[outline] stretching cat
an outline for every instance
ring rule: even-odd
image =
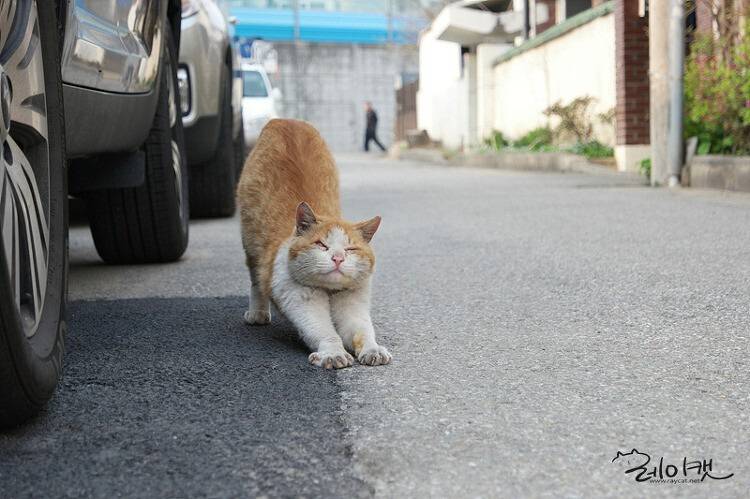
[[[337,171],[332,157],[320,134],[309,124],[298,120],[273,119],[266,125],[244,167],[237,190],[237,198],[241,217],[242,239],[251,279],[249,307],[244,316],[246,324],[257,325],[270,323],[270,301],[296,326],[311,351],[309,363],[329,369],[352,366],[351,351],[363,365],[388,364],[392,358],[387,349],[377,344],[370,314],[370,283],[376,257],[368,244],[380,225],[380,217],[357,223],[342,221],[339,200]]]

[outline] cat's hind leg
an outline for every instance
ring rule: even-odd
[[[370,314],[370,292],[369,284],[358,289],[340,292],[332,296],[330,301],[331,313],[336,328],[346,348],[353,353],[361,364],[375,366],[391,363],[392,357],[388,350],[376,342],[375,333]]]
[[[271,323],[270,297],[263,291],[256,273],[250,271],[251,278],[248,309],[244,314],[244,320],[247,325],[265,325]]]

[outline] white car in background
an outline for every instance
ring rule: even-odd
[[[256,142],[262,129],[269,120],[278,117],[277,106],[282,96],[279,88],[273,88],[265,70],[262,65],[244,63],[242,67],[242,114],[244,123],[245,143],[252,148]]]

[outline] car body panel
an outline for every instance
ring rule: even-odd
[[[187,82],[190,106],[188,112],[183,114],[183,123],[186,139],[187,156],[191,164],[203,163],[214,156],[218,141],[222,91],[222,76],[225,72],[224,68],[229,62],[228,77],[233,78],[235,74],[235,54],[231,42],[231,28],[220,6],[212,0],[191,0],[191,15],[183,18],[181,25],[181,41],[179,59],[181,70],[187,71]],[[233,83],[232,93],[233,131],[237,133],[241,119],[241,84]]]
[[[146,139],[151,128],[157,103],[158,89],[142,94],[115,94],[71,85],[63,84],[63,95],[65,106],[66,145],[68,158],[75,158],[107,153],[134,151],[140,147]]]
[[[159,70],[164,44],[164,30],[167,26],[167,11],[179,14],[179,0],[70,0],[67,5],[64,42],[61,58],[61,70],[65,108],[67,155],[72,158],[102,154],[134,151],[145,141],[152,124],[158,93]]]
[[[198,11],[189,17],[183,18],[181,26],[181,43],[179,57],[180,66],[187,68],[190,80],[191,106],[189,113],[183,116],[183,124],[186,130],[199,118],[218,115],[219,109],[221,70],[226,60],[226,51],[229,44],[227,25],[220,10],[213,2],[193,0],[200,4]]]
[[[147,0],[135,0],[131,2],[92,0],[74,0],[69,2],[66,17],[65,38],[62,55],[62,78],[64,83],[103,91],[129,94],[150,92],[156,84],[162,44],[163,23],[154,22],[158,19],[163,19],[166,12],[166,3]]]

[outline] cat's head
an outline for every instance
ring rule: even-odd
[[[289,268],[292,278],[303,285],[331,290],[339,290],[356,288],[372,274],[374,268],[375,256],[369,244],[380,223],[380,216],[358,223],[351,223],[341,220],[334,220],[316,216],[310,206],[303,202],[298,205],[296,212],[296,231],[289,249]]]

